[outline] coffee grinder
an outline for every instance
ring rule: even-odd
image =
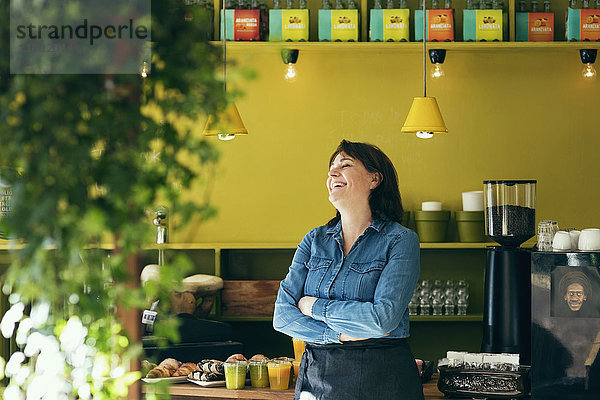
[[[523,243],[535,235],[536,180],[485,180],[484,187],[485,226],[487,235],[501,246],[488,247],[485,276],[483,336],[481,351],[489,353],[519,353],[521,364],[530,364],[531,356],[531,282],[530,278],[531,268],[531,250],[519,247]]]

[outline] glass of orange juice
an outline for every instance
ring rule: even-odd
[[[291,363],[293,364],[294,376],[294,381],[296,381],[298,376],[299,370],[299,368],[301,361],[295,360]]]
[[[300,361],[305,349],[305,342],[299,339],[293,338],[292,337],[294,351],[295,361]]]
[[[272,360],[267,363],[269,379],[270,387],[273,390],[284,390],[288,389],[290,380],[290,376],[292,365],[291,361],[277,360]]]

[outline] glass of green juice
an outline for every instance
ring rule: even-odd
[[[269,360],[263,360],[261,361],[250,361],[249,364],[250,375],[251,383],[252,387],[259,388],[269,387],[269,380],[268,369],[267,365]]]
[[[246,380],[246,376],[248,367],[248,363],[245,361],[238,361],[234,362],[224,362],[224,372],[226,384],[226,389],[244,389]]]

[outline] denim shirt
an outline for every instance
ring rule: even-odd
[[[418,237],[416,233],[393,221],[375,220],[356,240],[348,254],[344,258],[341,222],[332,227],[320,226],[307,233],[297,248],[287,275],[280,285],[276,301],[273,322],[274,329],[293,337],[312,343],[322,344],[339,343],[340,332],[358,338],[404,338],[409,336],[409,316],[407,307],[416,285],[420,272],[420,250]],[[317,298],[312,308],[312,317],[302,314],[296,305],[302,296],[312,296]]]

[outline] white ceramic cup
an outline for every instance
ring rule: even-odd
[[[588,229],[583,229],[580,233],[579,237],[578,246],[579,250],[589,251],[600,250],[600,228],[586,228]]]
[[[554,236],[553,240],[552,245],[554,251],[567,251],[571,250],[571,240],[569,232],[565,231],[558,231]]]
[[[580,231],[575,229],[571,230],[570,229],[569,233],[571,240],[571,248],[574,250],[578,249],[578,244],[580,233]]]
[[[441,211],[442,209],[442,203],[437,201],[424,201],[426,202],[422,202],[421,210],[424,211]]]
[[[484,207],[483,195],[483,191],[471,191],[462,193],[463,211],[483,211]]]

